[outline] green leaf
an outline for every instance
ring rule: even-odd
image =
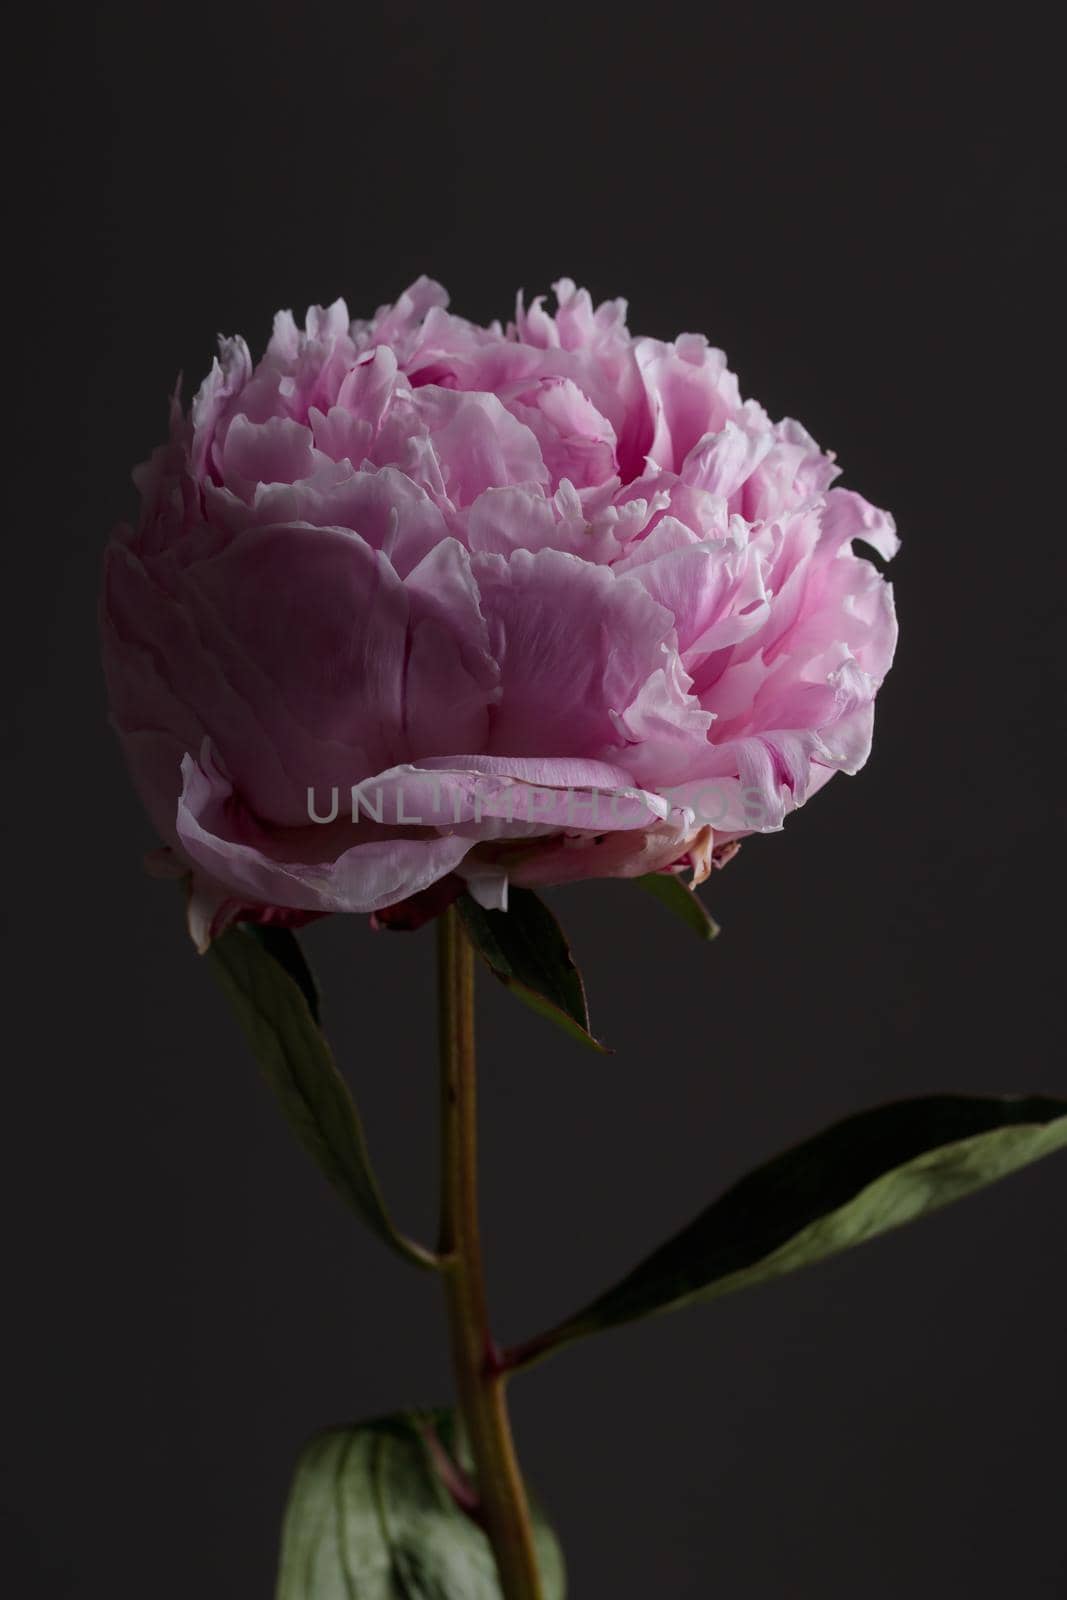
[[[603,1053],[607,1048],[591,1034],[584,985],[561,928],[551,911],[532,890],[510,887],[507,912],[484,909],[465,893],[456,903],[468,936],[497,978],[529,1007],[561,1026],[571,1036]]]
[[[321,1024],[320,998],[316,982],[297,938],[290,929],[267,924],[244,924],[247,931],[263,945],[266,950],[285,970],[301,990],[315,1023]]]
[[[372,1169],[364,1132],[354,1102],[311,1008],[315,992],[309,969],[292,934],[282,941],[253,933],[239,924],[212,943],[207,958],[229,998],[256,1057],[297,1137],[332,1185],[385,1243],[405,1258],[427,1268],[439,1264],[433,1253],[404,1236],[395,1226],[387,1210]]]
[[[298,1463],[284,1523],[276,1600],[503,1600],[489,1543],[476,1522],[457,1506],[436,1467],[425,1438],[430,1427],[455,1460],[459,1456],[451,1414],[443,1411],[425,1414],[405,1414],[323,1434],[309,1443]],[[565,1575],[558,1543],[536,1506],[532,1514],[545,1600],[565,1600]]]
[[[691,928],[702,940],[711,941],[719,935],[721,929],[707,911],[699,897],[679,876],[671,872],[657,872],[644,875],[633,880],[638,886],[657,899]]]
[[[854,1115],[788,1151],[742,1179],[684,1229],[580,1313],[508,1354],[509,1367],[526,1366],[566,1343],[618,1325],[757,1285],[828,1257],[931,1212],[1067,1145],[1067,1100],[1044,1098],[977,1098],[945,1095],[900,1102]]]

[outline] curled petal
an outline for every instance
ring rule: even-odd
[[[373,912],[419,893],[456,867],[470,848],[470,841],[459,836],[433,833],[411,838],[387,829],[359,841],[328,860],[309,860],[304,838],[295,839],[294,859],[286,859],[284,834],[268,834],[239,808],[232,785],[212,762],[209,752],[203,752],[199,761],[187,755],[182,764],[183,785],[178,807],[177,834],[186,855],[203,874],[228,888],[239,901],[311,912]]]

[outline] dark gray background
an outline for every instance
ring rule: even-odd
[[[1063,283],[1053,269],[1051,135],[1058,53],[1026,5],[936,21],[924,8],[652,7],[627,19],[613,7],[214,5],[99,6],[92,17],[38,8],[33,48],[7,72],[17,111],[14,181],[28,208],[7,251],[29,280],[10,308],[6,488],[18,501],[8,528],[4,640],[15,647],[4,787],[9,1059],[4,1080],[6,1491],[12,1529],[2,1562],[11,1595],[127,1600],[269,1596],[279,1517],[295,1452],[315,1427],[448,1394],[437,1286],[395,1262],[353,1223],[291,1141],[183,928],[174,892],[139,871],[150,838],[106,729],[93,626],[99,554],[109,524],[132,509],[127,473],[165,430],[166,396],[179,367],[198,382],[221,328],[263,345],[274,308],[344,295],[364,315],[427,269],[472,317],[508,316],[516,287],[539,290],[562,272],[631,301],[631,325],[644,332],[708,331],[771,412],[797,414],[844,462],[847,482],[896,512],[906,545],[894,569],[904,633],[867,771],[837,781],[779,836],[749,844],[707,895],[726,932],[707,950],[625,884],[590,885],[554,896],[586,971],[596,1022],[619,1052],[598,1060],[515,1009],[487,980],[481,993],[487,1238],[499,1332],[515,1338],[574,1306],[757,1161],[849,1110],[924,1090],[1062,1090],[1058,765],[1062,720],[1062,367],[1049,342]],[[575,1349],[515,1386],[521,1452],[562,1533],[577,1599],[1051,1600],[1065,1591],[1063,1159],[806,1276]],[[306,942],[326,984],[328,1021],[364,1109],[388,1192],[411,1227],[433,1227],[432,935],[376,936],[357,920],[315,926]]]

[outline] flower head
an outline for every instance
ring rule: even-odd
[[[227,339],[186,415],[174,403],[169,441],[134,475],[143,500],[138,526],[118,530],[108,549],[103,607],[104,654],[113,716],[139,790],[161,836],[194,878],[197,933],[203,939],[234,914],[293,919],[334,911],[382,912],[452,882],[489,904],[504,904],[508,878],[525,885],[709,864],[716,852],[749,833],[774,830],[836,771],[856,772],[870,751],[874,696],[891,662],[896,629],[889,585],[852,546],[857,538],[889,558],[897,545],[891,517],[833,483],[838,470],[801,426],[743,400],[723,354],[692,333],[668,343],[629,334],[624,301],[597,306],[568,279],[556,284],[556,311],[519,299],[513,324],[479,327],[449,313],[441,286],[423,278],[368,322],[351,321],[343,301],[309,311],[303,328],[282,312],[258,366],[242,339]]]

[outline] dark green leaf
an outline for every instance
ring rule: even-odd
[[[634,880],[637,885],[657,899],[684,922],[703,940],[710,941],[717,937],[721,929],[707,911],[699,897],[679,876],[671,872],[658,872],[641,876]]]
[[[442,1413],[402,1415],[323,1434],[309,1443],[298,1463],[284,1525],[276,1600],[502,1600],[489,1543],[477,1524],[455,1504],[426,1445],[426,1429],[433,1428],[445,1449],[457,1456],[451,1415]],[[534,1527],[545,1600],[565,1600],[565,1578],[559,1545],[541,1514],[534,1508]]]
[[[278,960],[269,942],[238,925],[213,942],[207,956],[235,1010],[256,1057],[298,1139],[339,1193],[393,1250],[422,1266],[436,1266],[436,1256],[399,1232],[386,1209],[371,1166],[364,1134],[353,1099],[309,1006],[306,984],[313,982],[301,955],[294,977],[292,949],[286,946],[287,961]],[[300,966],[306,974],[306,983],[299,980]]]
[[[643,1261],[628,1276],[577,1315],[509,1354],[509,1365],[525,1366],[565,1343],[614,1326],[756,1285],[827,1257],[930,1212],[1067,1145],[1067,1101],[1047,1098],[977,1098],[943,1095],[896,1103],[852,1116],[799,1145],[742,1179],[674,1238]]]
[[[296,983],[304,996],[316,1025],[321,1023],[319,994],[316,982],[297,938],[290,929],[267,924],[248,923],[244,925],[247,931],[260,942],[275,961],[279,963]]]
[[[466,893],[456,903],[469,939],[498,979],[528,1006],[563,1027],[570,1035],[602,1052],[606,1048],[589,1032],[589,1019],[583,982],[558,922],[545,904],[532,890],[510,887],[507,912],[483,909]]]

